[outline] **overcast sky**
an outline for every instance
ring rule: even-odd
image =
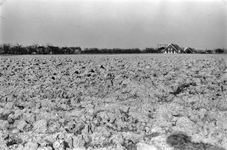
[[[184,47],[192,47],[201,49],[212,48],[227,48],[227,18],[227,7],[226,0],[136,0],[5,0],[0,0],[2,4],[0,7],[0,44],[5,43],[29,45],[36,44],[50,44],[58,46],[80,46],[83,48],[89,47],[108,48],[136,48],[157,47],[157,44],[164,44],[175,43]]]

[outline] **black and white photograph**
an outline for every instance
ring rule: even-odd
[[[227,150],[227,0],[0,0],[0,150]]]

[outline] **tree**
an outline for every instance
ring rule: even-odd
[[[22,45],[18,44],[15,46],[14,47],[14,52],[12,53],[17,54],[22,54]]]
[[[207,54],[212,54],[213,52],[213,50],[209,50],[211,49],[207,50],[206,51]]]
[[[147,48],[142,52],[147,53],[160,53],[162,49],[158,48],[160,49],[148,48]]]
[[[217,48],[216,50],[215,48],[215,53],[224,53],[226,51],[222,48],[221,50],[221,48]]]
[[[4,45],[0,45],[0,54],[3,54],[4,53],[3,46]]]
[[[3,44],[3,48],[4,54],[9,54],[10,52],[11,45],[9,44]]]
[[[38,45],[37,44],[33,44],[33,45],[27,47],[28,49],[28,54],[32,54],[37,53]]]

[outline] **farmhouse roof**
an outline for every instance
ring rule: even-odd
[[[49,46],[48,44],[48,48],[53,49],[59,49],[59,47],[55,46]]]
[[[39,48],[45,48],[45,47],[41,45],[39,46],[37,47]]]
[[[70,47],[62,47],[62,49],[67,49],[72,50]]]
[[[189,53],[193,52],[193,48],[189,47],[185,47],[187,48],[184,48],[184,52],[188,53],[189,51]]]
[[[190,47],[186,47],[185,46],[184,51],[187,50],[194,50]]]
[[[176,44],[171,43],[171,45],[170,43],[167,47],[171,46],[177,50],[181,50],[180,46]]]
[[[71,49],[76,50],[81,50],[81,48],[79,47],[70,47]]]

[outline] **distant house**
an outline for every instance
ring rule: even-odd
[[[72,54],[73,52],[73,50],[69,47],[62,47],[61,50],[64,54]]]
[[[37,49],[37,53],[40,54],[44,54],[45,52],[45,47],[43,46],[38,46]]]
[[[185,47],[187,48],[184,48],[184,53],[193,53],[194,51],[194,49],[189,47]]]
[[[169,45],[167,44],[158,44],[157,49],[158,53],[163,53],[164,49]]]
[[[172,44],[172,43],[168,45],[163,51],[163,53],[168,54],[181,53],[182,52],[182,48],[176,44]]]
[[[47,48],[49,52],[49,54],[62,54],[63,53],[60,49],[60,48],[56,46],[52,46],[48,45]]]
[[[82,50],[81,51],[81,47],[70,47],[73,51],[74,54],[80,54]]]

